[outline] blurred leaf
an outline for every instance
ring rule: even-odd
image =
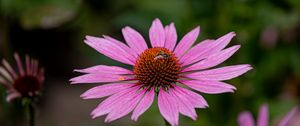
[[[51,28],[59,26],[71,20],[76,16],[78,8],[80,7],[81,0],[62,0],[64,1],[58,0],[30,0],[26,1],[20,0],[2,0],[0,1],[1,5],[2,13],[7,16],[10,17],[20,19],[20,22],[23,27],[27,29],[40,28]]]
[[[21,19],[21,23],[24,28],[28,29],[37,28],[41,27],[46,29],[60,26],[60,25],[65,23],[69,21],[74,18],[75,14],[75,12],[71,10],[66,9],[61,7],[53,6],[39,6],[41,7],[29,9],[22,13]]]

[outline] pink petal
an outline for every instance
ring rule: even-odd
[[[209,94],[216,94],[228,92],[234,92],[235,89],[236,91],[236,88],[234,86],[227,84],[223,82],[214,81],[210,81],[194,80],[182,80],[181,82],[185,85],[186,85],[191,88],[200,92],[206,93]]]
[[[298,110],[298,107],[295,107],[289,112],[288,113],[280,122],[278,126],[287,126],[288,122],[295,114]]]
[[[244,65],[236,65],[223,67],[209,70],[199,71],[201,72],[196,72],[184,75],[186,77],[195,79],[200,80],[219,80],[217,81],[224,80],[228,80],[236,77],[239,76],[252,69],[252,67],[250,65],[246,64]]]
[[[126,64],[133,65],[134,65],[134,61],[131,61],[129,57],[130,57],[130,54],[129,54],[119,46],[116,44],[112,42],[102,38],[99,38],[90,36],[86,36],[86,38],[85,43],[93,48],[99,52],[113,59]],[[123,55],[120,55],[121,54]]]
[[[179,62],[183,65],[181,66],[185,66],[191,64],[192,64],[203,59],[207,57],[211,54],[212,46],[216,44],[215,43],[214,40],[205,40],[201,42],[200,43],[193,47],[185,54],[179,59]]]
[[[128,27],[123,28],[122,31],[124,37],[128,45],[139,54],[140,54],[146,50],[148,48],[146,42],[140,33],[139,33],[133,29],[127,26]]]
[[[153,102],[154,98],[154,89],[152,89],[148,92],[146,92],[145,96],[141,100],[134,110],[131,117],[132,120],[137,121],[140,115],[141,115],[150,107]]]
[[[1,65],[0,68],[0,75],[4,75],[2,76],[5,77],[9,82],[13,82],[13,78],[12,77],[8,72],[9,71],[5,70]]]
[[[24,70],[21,59],[20,58],[17,52],[16,54],[15,52],[14,56],[17,63],[18,69],[21,76],[23,76],[25,74]]]
[[[16,73],[9,63],[4,59],[3,58],[2,62],[5,67],[11,74],[14,79],[18,77]]]
[[[1,75],[0,77],[0,84],[9,84]]]
[[[184,69],[182,72],[196,70],[198,70],[210,68],[216,66],[220,64],[232,56],[240,47],[240,45],[236,45],[238,46],[233,46],[231,47],[216,53],[209,56],[205,59]]]
[[[31,75],[31,68],[30,57],[27,55],[25,55],[26,67],[26,73],[27,75]]]
[[[4,79],[1,75],[0,77],[0,85],[3,85],[6,90],[8,90],[12,88],[12,84],[6,81],[8,80]]]
[[[124,68],[115,66],[114,66],[98,65],[97,66],[93,66],[88,68],[82,69],[75,69],[74,71],[80,72],[83,73],[98,74],[96,73],[104,74],[102,73],[111,74],[133,74],[133,72]]]
[[[31,61],[31,70],[32,68],[31,73],[34,77],[35,75],[35,73],[36,69],[35,71],[36,67],[36,63],[35,59],[32,58]]]
[[[7,98],[6,96],[6,101],[9,102],[10,102],[15,99],[21,97],[21,94],[19,92],[15,91],[13,92],[8,93]]]
[[[30,74],[33,75],[34,73],[35,62],[33,58],[32,59],[31,57],[30,62],[31,68],[30,66],[31,70],[30,68]]]
[[[208,106],[208,105],[205,99],[200,95],[196,93],[191,91],[184,88],[176,88],[177,93],[183,95],[181,96],[186,96],[184,97],[189,98],[189,101],[197,108],[207,108]]]
[[[136,95],[136,91],[137,91],[139,87],[131,87],[133,88],[128,88],[121,91],[109,97],[103,101],[93,110],[91,114],[93,117],[94,118],[107,114],[112,111],[115,107],[116,106],[120,105],[118,104],[124,104],[119,101],[126,99],[129,99]]]
[[[177,57],[181,57],[192,45],[196,40],[198,36],[200,31],[200,27],[199,26],[197,27],[188,33],[181,39],[179,43],[176,47],[174,51],[174,53]]]
[[[214,50],[211,51],[214,53],[223,49],[228,45],[231,40],[236,34],[233,32],[229,32],[231,33],[228,33],[225,35],[221,37],[216,40],[215,39],[216,46],[214,46]]]
[[[170,50],[170,51],[174,51],[173,50],[176,44],[177,40],[177,36],[176,29],[174,25],[174,23],[169,24],[171,25],[165,27],[165,35],[166,39],[165,42],[164,47]]]
[[[37,77],[38,77],[40,83],[43,83],[44,81],[44,77],[45,79],[44,74],[44,70],[45,72],[44,68],[40,68],[38,71]]]
[[[176,126],[178,125],[179,115],[179,111],[177,106],[175,105],[177,104],[175,100],[170,94],[166,92],[161,88],[160,89],[158,96],[158,105],[160,112],[164,118],[168,121],[171,126]]]
[[[256,126],[254,124],[254,120],[252,114],[250,112],[246,111],[247,112],[243,112],[239,115],[238,120],[238,122],[239,126]]]
[[[196,112],[194,108],[195,108],[195,104],[194,106],[189,100],[189,97],[185,97],[187,96],[180,94],[182,93],[177,92],[177,88],[181,88],[177,86],[176,85],[174,89],[169,89],[169,93],[173,96],[176,102],[176,104],[179,110],[179,112],[186,116],[187,116],[193,119],[194,120],[196,120],[197,116]]]
[[[97,86],[88,90],[81,95],[80,97],[82,97],[84,99],[89,99],[100,98],[104,97],[109,96],[123,90],[132,86],[135,86],[132,84],[127,84],[115,83],[113,84],[108,84]]]
[[[34,76],[38,75],[38,67],[39,63],[36,59],[35,61],[34,72]]]
[[[200,45],[201,43],[200,43],[193,48],[187,53],[186,57],[183,57],[180,63],[183,63],[183,66],[185,66],[199,61],[209,56],[210,55],[220,51],[221,50],[226,47],[231,40],[235,35],[234,31],[229,33],[221,37],[214,41],[210,40],[207,40],[207,43],[203,43],[204,44]],[[212,42],[209,42],[210,41]]]
[[[124,43],[113,38],[109,36],[103,35],[103,37],[107,40],[112,42],[116,44],[122,48],[124,50],[130,55],[134,57],[127,56],[130,58],[131,58],[131,60],[135,62],[138,57],[138,55],[134,50],[130,48],[125,44]]]
[[[137,92],[133,92],[135,93],[134,96],[128,97],[127,98],[125,97],[116,103],[116,107],[115,105],[114,107],[110,112],[107,117],[106,116],[105,122],[111,122],[124,116],[131,112],[135,107],[138,103],[144,94],[145,93],[145,89],[144,91]]]
[[[152,23],[152,24],[149,31],[149,35],[150,41],[152,45],[152,47],[164,47],[165,41],[165,32],[162,24],[160,20],[159,19],[155,19]]]
[[[118,75],[112,74],[102,74],[96,73],[98,74],[87,74],[72,78],[71,80],[70,78],[71,84],[86,83],[90,83],[107,82],[111,82],[122,81],[132,79],[131,77]]]
[[[268,116],[268,106],[265,104],[261,106],[258,117],[257,122],[257,126],[268,126],[268,120],[269,122],[268,118],[269,114]]]

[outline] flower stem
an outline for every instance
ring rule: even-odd
[[[29,115],[29,126],[35,126],[35,110],[32,102],[28,104],[29,110],[28,109]]]
[[[168,121],[164,119],[165,125],[166,126],[171,126],[169,122]]]

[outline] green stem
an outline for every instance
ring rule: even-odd
[[[29,110],[28,109],[29,115],[29,126],[35,126],[35,110],[32,102],[28,104]]]

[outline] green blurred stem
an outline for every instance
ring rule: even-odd
[[[167,126],[171,126],[168,122],[168,121],[164,119],[165,125]]]
[[[32,102],[31,101],[28,105],[29,111],[28,110],[29,114],[29,126],[35,126],[35,109]]]

